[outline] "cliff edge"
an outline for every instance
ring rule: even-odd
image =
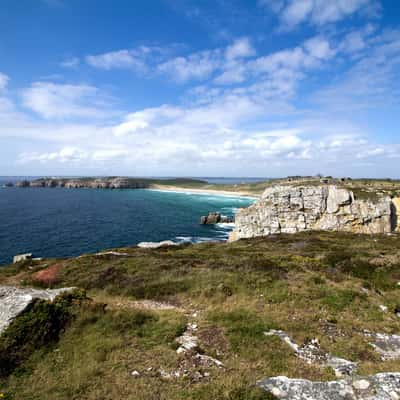
[[[399,197],[392,200],[389,196],[381,197],[373,201],[356,199],[352,191],[332,185],[316,186],[299,186],[284,185],[267,188],[258,201],[249,207],[238,211],[236,215],[236,226],[229,239],[234,240],[281,233],[293,233],[310,230],[342,231],[347,232],[372,234],[389,233],[398,229],[398,218],[400,201]]]

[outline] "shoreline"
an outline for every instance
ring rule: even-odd
[[[218,195],[224,197],[234,197],[250,199],[254,200],[258,200],[259,196],[245,192],[237,192],[221,190],[209,189],[183,188],[172,186],[163,186],[156,186],[149,188],[144,189],[149,190],[163,192],[181,193],[203,195]]]

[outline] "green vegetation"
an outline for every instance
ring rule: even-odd
[[[11,325],[0,341],[3,376],[0,380],[0,391],[10,399],[128,399],[143,400],[169,399],[264,400],[272,397],[253,387],[257,380],[271,376],[283,375],[300,378],[325,380],[334,378],[332,371],[308,364],[294,356],[288,346],[275,336],[265,336],[263,332],[273,329],[283,329],[299,343],[316,336],[320,341],[322,348],[332,354],[359,362],[360,374],[399,370],[400,361],[382,361],[361,332],[365,329],[375,332],[398,333],[399,320],[395,313],[400,307],[400,236],[366,236],[342,233],[306,232],[301,234],[274,236],[221,244],[208,243],[156,249],[125,248],[120,250],[129,256],[89,255],[74,259],[33,261],[19,265],[6,266],[0,270],[0,284],[38,285],[33,276],[57,264],[57,287],[75,286],[84,290],[91,301],[60,298],[52,304],[36,301],[29,311]],[[189,322],[197,324],[200,352],[224,362],[225,368],[209,367],[194,364],[189,357],[178,353],[175,339],[181,335]],[[157,371],[174,371],[182,365],[192,373],[188,377],[164,378]],[[149,300],[174,304],[175,309],[145,309],[140,305]],[[204,374],[201,380],[192,379],[196,372]],[[387,313],[381,310],[379,305],[387,305]],[[40,322],[50,317],[51,325]],[[132,377],[132,371],[138,371],[140,376]],[[29,339],[27,332],[36,332]]]

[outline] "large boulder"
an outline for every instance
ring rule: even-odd
[[[369,200],[356,200],[352,192],[332,185],[316,186],[305,186],[284,185],[274,186],[266,189],[258,202],[247,208],[237,212],[235,220],[235,228],[231,236],[231,240],[282,233],[294,233],[309,230],[317,230],[340,231],[375,234],[380,233],[388,233],[392,231],[392,200],[388,197],[383,197],[374,202]]]

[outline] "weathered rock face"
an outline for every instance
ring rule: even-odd
[[[398,197],[393,199],[392,200],[392,224],[393,230],[398,231],[400,231],[400,197]]]
[[[74,288],[65,288],[48,290],[26,289],[22,289],[10,286],[0,286],[0,335],[19,314],[23,312],[34,299],[41,299],[49,301],[53,301],[57,295],[67,291],[72,291]]]
[[[281,233],[294,233],[307,230],[320,230],[343,231],[358,233],[388,233],[392,231],[392,215],[393,205],[390,197],[385,197],[376,202],[364,200],[355,200],[353,192],[331,185],[323,186],[276,186],[266,189],[260,200],[248,208],[240,210],[235,216],[236,226],[231,235],[231,240]]]
[[[24,261],[31,259],[32,259],[32,253],[27,253],[23,254],[20,254],[13,257],[13,262],[14,264],[19,262]]]
[[[399,398],[400,388],[400,373],[381,373],[372,376],[358,377],[353,379],[322,382],[317,382],[301,379],[290,379],[286,377],[280,377],[270,378],[259,382],[258,385],[279,399],[290,400],[373,400],[391,400]]]

